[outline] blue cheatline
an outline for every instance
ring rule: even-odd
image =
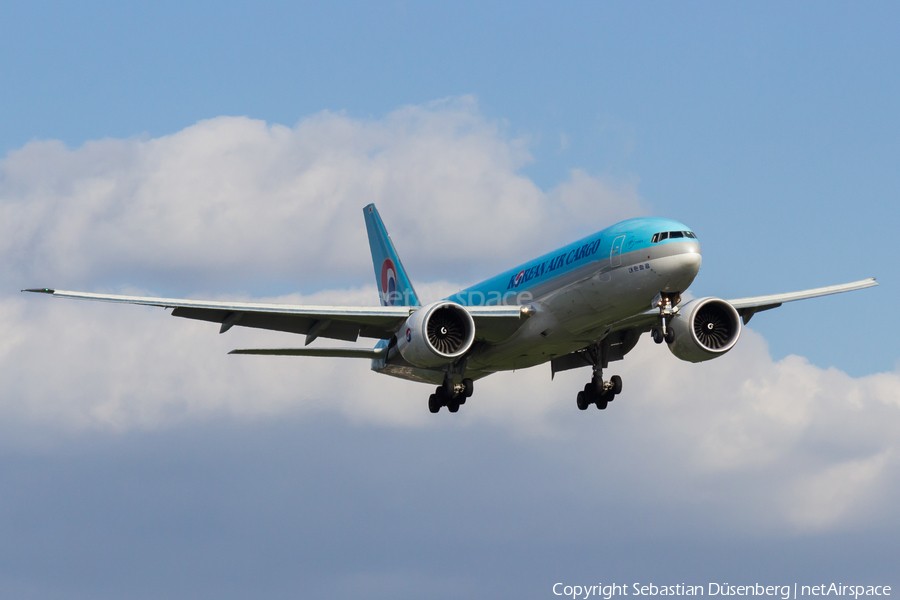
[[[515,267],[452,295],[448,299],[466,306],[506,304],[517,304],[520,293],[533,291],[537,288],[602,259],[614,261],[616,256],[669,242],[668,238],[660,243],[654,239],[658,232],[676,231],[680,236],[691,231],[682,223],[669,219],[653,217],[645,217],[626,220],[556,250]],[[687,238],[672,238],[671,242],[683,241]]]

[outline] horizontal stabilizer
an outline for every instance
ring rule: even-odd
[[[383,348],[292,348],[270,349],[235,349],[228,354],[268,355],[291,356],[310,356],[333,357],[359,358],[374,359],[382,358],[387,353],[387,347]]]

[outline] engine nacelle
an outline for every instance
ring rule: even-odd
[[[726,301],[716,298],[693,299],[683,306],[674,318],[670,319],[669,327],[673,330],[674,340],[669,346],[672,353],[680,359],[691,362],[700,362],[719,357],[729,351],[738,340],[742,328],[740,316],[734,307]]]
[[[472,317],[465,308],[455,302],[439,301],[419,309],[409,317],[398,333],[398,349],[403,358],[412,365],[419,367],[434,367],[448,363],[463,355],[473,345],[475,334],[475,325]]]

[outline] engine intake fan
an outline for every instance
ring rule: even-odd
[[[721,356],[732,348],[739,338],[742,327],[740,317],[732,305],[725,301],[717,298],[704,298],[693,300],[684,305],[669,324],[674,334],[674,341],[668,345],[673,354],[683,360],[691,362],[700,362]]]
[[[431,346],[438,352],[446,356],[451,356],[457,353],[462,347],[466,337],[467,323],[457,310],[447,305],[434,310],[429,317],[426,324],[426,335]]]
[[[414,366],[429,367],[443,365],[465,354],[473,344],[475,335],[475,324],[471,316],[463,306],[452,302],[442,301],[423,307],[412,314],[398,333],[398,348],[404,359]]]

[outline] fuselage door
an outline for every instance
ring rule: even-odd
[[[617,267],[621,265],[621,255],[623,243],[626,236],[624,235],[620,235],[614,239],[611,249],[610,258],[610,267]]]

